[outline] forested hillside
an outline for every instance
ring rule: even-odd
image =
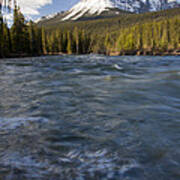
[[[151,54],[155,55],[176,54],[180,53],[180,8],[150,13],[142,14],[129,14],[123,13],[116,17],[110,18],[110,17],[101,19],[71,22],[57,23],[47,23],[35,24],[32,22],[27,23],[24,18],[24,17],[17,7],[14,11],[14,23],[12,27],[8,28],[5,22],[1,19],[0,53],[0,57],[22,56],[29,55],[56,54],[62,53],[73,54],[100,53],[110,55],[142,55]]]

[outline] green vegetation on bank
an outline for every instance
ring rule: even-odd
[[[65,53],[70,54],[100,53],[110,55],[134,55],[136,54],[141,55],[150,54],[148,55],[165,54],[180,54],[180,8],[163,11],[143,14],[135,14],[123,13],[117,17],[100,19],[94,20],[58,23],[54,24],[49,22],[42,22],[37,25],[32,22],[26,23],[24,17],[17,7],[14,11],[14,22],[11,28],[8,28],[6,24],[1,17],[0,32],[0,57],[8,57],[32,55],[53,54]]]

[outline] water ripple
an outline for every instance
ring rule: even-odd
[[[32,180],[62,180],[89,180],[94,179],[101,180],[179,180],[180,154],[180,130],[179,126],[180,114],[180,70],[180,57],[169,57],[132,57],[128,56],[118,57],[110,57],[99,55],[64,56],[54,56],[0,60],[0,179],[7,180]]]

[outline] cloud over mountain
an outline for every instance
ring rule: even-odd
[[[52,3],[52,0],[19,0],[18,3],[21,8],[21,11],[26,15],[39,15],[39,13],[38,9],[44,6]]]

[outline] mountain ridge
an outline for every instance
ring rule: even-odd
[[[65,21],[75,21],[93,17],[93,18],[98,17],[96,18],[101,17],[105,14],[109,14],[109,16],[115,16],[120,14],[121,13],[134,13],[138,14],[141,13],[157,11],[162,10],[169,9],[177,7],[180,7],[180,0],[81,0],[76,4],[68,11],[58,13],[51,15],[45,16],[35,21],[37,23],[45,21],[50,21],[56,18],[58,22]]]
[[[157,11],[172,8],[179,6],[180,6],[180,4],[179,0],[80,0],[79,2],[72,7],[62,19],[63,21],[70,20],[77,20],[81,18],[86,15],[99,15],[104,12],[107,11],[109,11],[113,9],[118,9],[129,12],[136,13],[142,13],[146,12]]]

